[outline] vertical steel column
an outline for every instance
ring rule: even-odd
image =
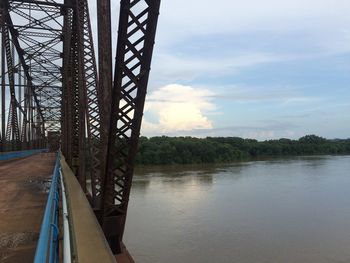
[[[27,128],[28,124],[28,118],[25,118],[23,121],[21,135],[22,140],[23,144],[23,149],[29,149],[28,144]],[[28,91],[27,82],[25,78],[24,80],[24,101],[23,106],[25,113],[26,111],[26,116],[28,116]]]
[[[66,106],[64,112],[67,123],[62,126],[65,128],[66,124],[68,125],[67,133],[65,137],[67,140],[67,159],[71,167],[76,174],[83,189],[86,193],[86,161],[86,140],[87,136],[86,132],[87,128],[86,121],[87,104],[86,91],[86,84],[84,60],[84,30],[83,23],[84,4],[82,4],[77,0],[74,3],[71,37],[70,44],[65,39],[65,53],[69,50],[70,56],[65,57],[64,65],[69,67],[65,72],[63,77],[65,81],[64,86],[64,96]],[[70,22],[66,20],[66,30],[69,30]],[[67,39],[69,34],[65,35]],[[65,61],[69,61],[68,65]]]
[[[8,116],[8,120],[6,134],[6,141],[11,142],[12,146],[11,150],[19,150],[20,144],[20,139],[18,123],[18,118],[17,111],[18,103],[16,98],[15,89],[14,67],[13,60],[13,55],[11,51],[10,36],[6,25],[4,28],[5,35],[4,33],[5,39],[5,46],[7,65],[8,76],[10,89],[10,104]]]
[[[143,111],[153,49],[160,4],[160,0],[122,0],[121,3],[117,50],[112,100],[109,141],[108,145],[107,166],[103,190],[103,229],[112,250],[116,254],[121,252],[122,247],[121,243],[123,235],[130,191]]]
[[[70,109],[69,104],[70,100],[71,78],[72,65],[71,64],[71,51],[72,29],[72,21],[73,13],[71,9],[64,9],[63,42],[63,51],[62,58],[63,56],[62,83],[62,89],[61,112],[61,149],[68,163],[70,163],[69,148],[71,138],[70,135]],[[67,0],[64,1],[67,3]]]
[[[0,151],[6,151],[6,140],[5,129],[6,123],[5,118],[5,105],[6,101],[5,84],[5,34],[4,30],[5,24],[5,13],[4,15],[5,10],[3,5],[1,2],[1,22],[0,20],[1,26],[1,147]]]
[[[84,88],[84,92],[86,108],[86,125],[87,137],[86,158],[90,160],[86,164],[86,177],[91,177],[91,193],[88,193],[92,205],[95,209],[98,203],[100,189],[101,185],[100,181],[101,157],[101,152],[104,147],[101,143],[101,103],[101,96],[98,87],[98,82],[96,62],[91,27],[88,3],[88,0],[79,0],[78,7],[79,5],[79,18],[82,29],[81,36],[81,47],[83,51],[83,65],[84,85],[81,87]]]
[[[64,97],[65,115],[63,120],[65,123],[65,132],[66,132],[64,144],[66,145],[66,160],[70,167],[72,167],[73,151],[73,133],[74,119],[73,121],[74,114],[73,107],[74,109],[73,96],[73,74],[74,68],[73,61],[74,57],[73,48],[74,39],[72,27],[73,21],[73,13],[66,18],[68,28],[66,29],[65,36],[68,39],[65,39],[64,54],[64,84],[63,82]]]
[[[97,0],[97,12],[98,34],[98,54],[99,86],[100,110],[100,137],[101,143],[100,164],[100,173],[97,177],[94,183],[95,199],[95,204],[99,221],[102,223],[102,216],[101,209],[103,204],[101,202],[103,187],[104,177],[106,173],[109,130],[110,124],[111,101],[112,85],[112,60],[111,17],[111,13],[110,0]]]
[[[22,108],[22,91],[23,87],[22,84],[21,69],[21,65],[19,62],[17,70],[18,74],[18,100],[20,108]],[[21,135],[22,127],[22,112],[23,111],[19,110],[19,129]],[[23,145],[22,142],[23,140],[20,134],[21,147],[22,149]]]
[[[76,0],[75,11],[75,16],[76,20],[75,24],[76,44],[75,42],[76,48],[76,74],[77,74],[76,85],[78,100],[77,106],[78,108],[78,135],[79,139],[78,143],[79,155],[78,179],[82,188],[85,193],[86,191],[86,176],[85,172],[86,168],[86,151],[85,147],[86,143],[86,108],[87,104],[86,93],[86,80],[85,76],[84,55],[84,30],[83,26],[84,18],[84,2]]]
[[[78,17],[74,13],[73,19],[73,23],[71,47],[71,70],[72,68],[71,74],[72,80],[70,90],[70,99],[69,103],[70,111],[70,124],[71,122],[70,133],[71,139],[69,152],[71,156],[71,167],[76,176],[78,172],[79,162],[79,89],[78,84],[79,72],[78,63],[79,65],[78,58],[78,36],[77,23]]]

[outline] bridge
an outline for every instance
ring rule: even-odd
[[[97,40],[94,36],[88,0],[0,0],[1,48],[0,133],[0,262],[134,262],[123,242],[123,238],[131,186],[150,69],[160,4],[160,0],[120,0],[118,32],[112,32],[110,0],[97,0]],[[118,33],[115,60],[113,58],[112,35]]]

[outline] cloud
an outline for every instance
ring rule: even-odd
[[[282,30],[287,28],[302,28],[304,29],[312,27],[322,28],[337,25],[344,25],[343,22],[349,21],[348,13],[350,9],[350,3],[346,0],[324,0],[320,1],[316,0],[286,0],[282,1],[276,0],[248,0],[244,1],[218,0],[214,2],[207,0],[179,0],[175,1],[163,1],[161,5],[160,28],[166,35],[174,32],[179,35],[190,34],[207,34],[220,32],[267,31]],[[168,29],[171,25],[172,30]]]
[[[212,96],[216,100],[225,101],[229,101],[233,103],[237,103],[241,104],[246,103],[252,104],[253,103],[269,103],[270,105],[275,104],[275,105],[284,106],[300,104],[308,104],[320,102],[324,101],[325,99],[317,94],[306,95],[305,90],[308,87],[301,87],[289,85],[247,85],[239,83],[237,84],[216,86],[216,94]],[[215,88],[212,86],[208,86],[209,90]]]
[[[171,1],[162,1],[157,32],[157,40],[156,49],[170,46],[177,42],[181,42],[186,39],[196,36],[224,34],[231,34],[265,32],[267,38],[274,38],[275,35],[268,35],[272,32],[300,31],[307,32],[307,35],[322,35],[322,40],[325,45],[331,44],[332,42],[339,43],[339,36],[342,44],[345,30],[349,36],[347,24],[348,26],[350,22],[350,1],[346,0],[286,0],[282,1],[278,0],[248,0],[244,1],[218,0],[214,3],[209,0],[173,0]],[[115,51],[115,45],[119,15],[120,1],[111,1],[113,51]],[[96,15],[96,0],[88,0],[90,8],[90,13],[94,34],[96,36],[97,26]],[[221,41],[219,36],[216,41]],[[94,42],[97,43],[97,37]]]
[[[152,74],[156,75],[158,80],[162,83],[170,80],[178,82],[186,81],[187,82],[202,76],[215,76],[215,77],[234,74],[239,70],[245,68],[267,63],[282,61],[289,58],[268,53],[256,52],[226,55],[218,52],[215,57],[202,56],[197,57],[190,55],[182,55],[167,53],[161,53],[155,54],[154,65],[152,70]]]
[[[350,0],[264,0],[248,0],[244,1],[218,0],[214,2],[207,0],[171,0],[162,1],[157,32],[145,114],[142,130],[143,135],[154,135],[231,136],[254,137],[261,139],[276,137],[296,137],[311,132],[330,137],[345,137],[349,129],[343,113],[338,104],[349,99],[348,79],[345,70],[349,68],[348,57],[350,53],[350,31],[347,27],[350,23]],[[119,1],[112,1],[113,57],[115,53],[119,7]],[[330,126],[325,114],[318,111],[328,112],[330,105],[335,106],[332,116],[343,116],[332,126],[339,131],[333,134],[321,125]],[[267,116],[277,121],[287,120],[296,125],[282,128],[267,126],[259,122]],[[92,19],[96,18],[96,0],[89,0]],[[96,31],[96,22],[93,22],[95,45],[97,44]],[[214,116],[217,112],[214,105],[220,105],[220,115]],[[223,128],[228,125],[236,126]]]
[[[185,86],[177,84],[170,84],[154,91],[147,96],[145,107],[145,117],[142,126],[142,134],[145,135],[170,134],[182,131],[189,131],[199,129],[212,129],[213,125],[211,120],[207,117],[212,113],[215,112],[216,106],[212,103],[211,98],[215,93],[205,89],[194,88],[190,86]]]
[[[230,75],[240,70],[264,63],[279,62],[292,59],[301,59],[308,57],[329,55],[350,51],[349,41],[350,33],[346,25],[350,24],[350,1],[344,0],[325,0],[321,1],[313,0],[286,0],[282,1],[274,0],[249,0],[245,1],[217,0],[214,5],[210,0],[178,0],[174,1],[162,1],[161,5],[151,77],[150,82],[156,86],[162,86],[169,83],[190,83],[207,74]],[[115,51],[119,10],[119,1],[111,1],[112,20],[113,58],[115,55]],[[95,41],[97,45],[96,6],[96,1],[89,0]],[[192,46],[194,52],[185,52]]]

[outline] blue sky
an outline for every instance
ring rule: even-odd
[[[262,140],[282,137],[297,138],[310,133],[330,138],[350,138],[350,15],[350,1],[344,0],[263,0],[248,0],[244,1],[228,0],[162,0],[160,16],[148,93],[142,129],[142,134],[148,136],[160,135],[179,136],[238,136]],[[115,1],[112,12],[117,14],[119,1]],[[117,17],[113,15],[114,19],[114,29],[117,23]]]

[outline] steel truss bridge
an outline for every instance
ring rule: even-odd
[[[109,0],[97,0],[97,47],[95,51],[88,0],[1,0],[0,10],[1,44],[0,64],[1,74],[0,111],[1,118],[0,129],[0,151],[4,152],[29,150],[50,147],[55,149],[55,143],[59,143],[62,154],[78,180],[94,212],[113,253],[117,254],[121,252],[123,235],[140,129],[155,37],[160,0],[121,0],[119,20],[115,62],[112,58],[112,42],[111,35],[117,33],[111,31],[111,4]]]

